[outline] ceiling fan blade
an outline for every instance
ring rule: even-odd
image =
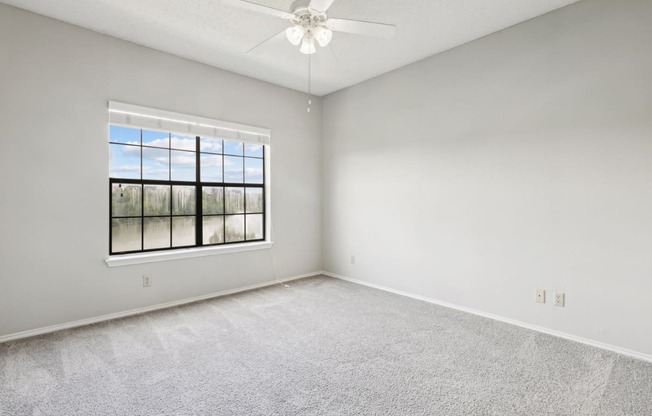
[[[317,11],[326,12],[330,6],[331,6],[334,1],[335,0],[311,0],[311,1],[309,5],[310,8]]]
[[[265,14],[277,17],[284,19],[291,20],[294,16],[293,14],[277,9],[268,6],[262,5],[252,1],[246,0],[230,0],[225,3],[243,9],[263,14]]]
[[[254,56],[259,54],[263,50],[262,46],[268,43],[270,43],[277,40],[277,39],[281,39],[285,38],[285,30],[281,32],[272,36],[261,42],[246,52],[246,55]]]
[[[330,30],[374,37],[388,39],[392,39],[396,33],[396,26],[389,24],[343,19],[331,18],[325,23]]]

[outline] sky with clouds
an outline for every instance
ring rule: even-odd
[[[142,148],[142,179],[169,180],[190,181],[194,181],[196,165],[195,137],[148,130],[142,130],[142,145],[147,147],[141,147],[141,130],[132,128],[110,125],[110,178],[140,179],[141,172],[140,161]],[[263,183],[263,163],[262,159],[263,153],[263,145],[201,137],[200,142],[200,150],[211,154],[200,153],[201,180],[206,181],[243,183],[243,173],[245,183]],[[221,175],[224,170],[224,179]]]

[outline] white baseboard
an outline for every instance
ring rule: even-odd
[[[261,288],[299,279],[324,274],[320,271],[310,273],[269,281],[253,285],[208,294],[180,300],[133,309],[75,321],[38,328],[0,336],[0,343],[34,336],[87,325],[130,316],[200,301],[246,291]]]
[[[639,352],[593,340],[558,331],[493,314],[449,303],[426,297],[394,289],[384,286],[344,276],[329,272],[323,271],[321,274],[353,283],[370,287],[434,304],[445,307],[450,308],[521,327],[554,336],[588,345],[652,363],[652,355]]]
[[[550,335],[581,343],[652,363],[652,355],[639,352],[589,339],[504,317],[418,295],[407,292],[325,271],[318,271],[310,273],[259,283],[254,285],[227,290],[165,303],[79,320],[0,336],[0,343],[88,325],[101,322],[140,314],[144,313],[237,293],[270,286],[281,283],[319,275],[324,275],[353,283],[362,285],[457,310],[525,328]]]

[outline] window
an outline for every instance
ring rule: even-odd
[[[125,120],[124,113],[117,117],[112,117],[109,129],[110,163],[110,255],[261,241],[266,239],[265,144],[207,135],[177,133],[172,129],[137,128],[134,115]]]

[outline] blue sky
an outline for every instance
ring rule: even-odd
[[[195,137],[148,130],[142,130],[143,145],[152,147],[142,147],[143,169],[143,179],[169,180],[169,166],[171,161],[172,180],[193,181],[195,177]],[[263,157],[263,145],[201,137],[200,142],[201,152],[227,153],[227,155],[201,154],[202,181],[222,181],[222,163],[224,167],[224,174],[226,182],[242,182],[242,176],[244,171],[246,183],[263,183],[263,164],[261,159],[244,158],[244,168],[242,156]],[[116,178],[140,179],[141,136],[140,130],[126,127],[110,125],[110,141],[118,144],[110,144],[110,176]],[[171,144],[172,150],[168,150]]]

